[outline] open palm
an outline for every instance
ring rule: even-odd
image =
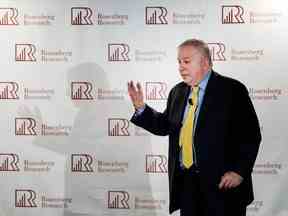
[[[138,109],[144,106],[144,100],[143,91],[140,83],[138,81],[135,87],[133,81],[129,81],[127,85],[128,85],[128,92],[131,100],[135,109]]]

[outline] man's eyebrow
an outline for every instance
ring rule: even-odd
[[[179,60],[180,59],[190,59],[192,57],[188,57],[178,58],[180,57],[176,58]]]

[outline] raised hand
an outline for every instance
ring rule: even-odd
[[[138,109],[144,107],[145,104],[144,101],[143,91],[140,83],[138,81],[135,88],[133,81],[131,81],[127,83],[128,87],[128,92],[131,100],[135,109]]]

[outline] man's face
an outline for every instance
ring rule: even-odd
[[[192,46],[184,46],[179,48],[178,53],[178,57],[179,71],[182,78],[185,83],[190,84],[191,84],[192,80],[197,80],[202,76],[206,69],[205,66],[205,61],[206,61],[202,54],[196,49]]]

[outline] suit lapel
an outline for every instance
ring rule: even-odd
[[[199,114],[195,130],[195,136],[197,136],[197,134],[200,128],[202,128],[202,126],[204,123],[206,114],[209,110],[211,107],[211,105],[217,96],[217,82],[219,78],[219,74],[215,73],[217,72],[212,71],[210,78],[208,81],[206,88],[206,89],[201,107],[201,109],[199,112]]]
[[[190,87],[186,84],[184,82],[182,88],[180,88],[178,94],[176,96],[176,101],[175,105],[177,106],[177,111],[175,116],[174,117],[174,122],[175,122],[177,127],[181,128],[182,124],[182,120],[184,115],[185,109],[189,95],[191,90]],[[184,98],[183,96],[184,94]]]

